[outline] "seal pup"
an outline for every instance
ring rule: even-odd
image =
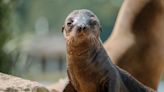
[[[89,10],[83,9],[79,10],[75,10],[69,14],[65,21],[64,25],[62,29],[66,43],[67,53],[67,72],[69,80],[68,84],[64,90],[64,92],[154,92],[153,90],[147,87],[140,83],[136,80],[130,75],[113,64],[112,63],[109,57],[104,48],[100,39],[101,26],[99,21],[95,14]]]
[[[124,1],[119,13],[114,29],[111,35],[108,39],[104,44],[105,49],[109,52],[109,56],[111,57],[112,62],[128,72],[133,76],[139,81],[145,85],[154,89],[157,90],[160,80],[164,70],[164,17],[164,0],[124,0]]]

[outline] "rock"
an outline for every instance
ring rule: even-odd
[[[52,91],[51,91],[41,84],[38,83],[33,81],[27,80],[17,77],[1,73],[0,74],[0,92],[58,92],[54,90]]]
[[[68,81],[69,83],[68,78],[62,78],[64,79],[60,79],[57,83],[47,86],[47,88],[55,92],[63,92],[63,91],[65,87],[68,83]]]

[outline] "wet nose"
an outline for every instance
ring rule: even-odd
[[[77,25],[77,30],[78,32],[85,31],[87,28],[87,26],[85,25]]]

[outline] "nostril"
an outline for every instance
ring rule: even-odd
[[[79,26],[76,27],[76,28],[78,32],[85,31],[87,28],[87,26],[81,25]]]
[[[77,31],[80,32],[81,32],[82,28],[80,25],[78,28],[77,26]]]
[[[83,30],[86,30],[86,27],[84,25]]]

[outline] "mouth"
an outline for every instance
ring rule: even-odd
[[[81,44],[85,44],[88,40],[90,37],[91,33],[90,32],[90,28],[84,25],[85,26],[75,26],[72,28],[70,34],[69,32],[69,36],[67,36],[68,38],[67,39],[70,45],[71,44],[76,46],[77,44],[77,46]]]
[[[65,39],[68,41],[66,41],[69,46],[77,47],[85,44],[89,44],[88,43],[89,40],[83,37],[77,36],[78,35],[68,38],[70,39]]]

